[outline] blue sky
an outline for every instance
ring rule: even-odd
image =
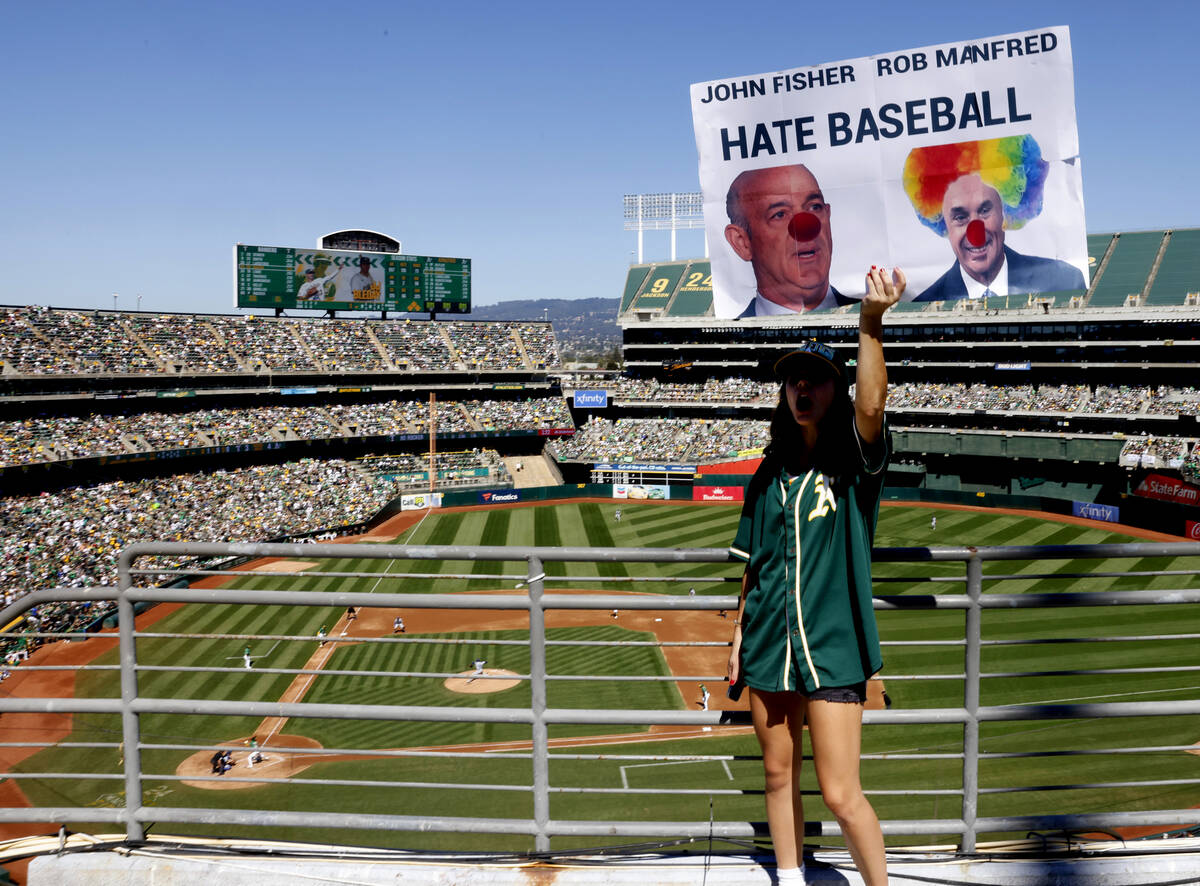
[[[622,229],[622,194],[699,189],[688,92],[691,83],[1056,25],[1071,26],[1088,230],[1101,231],[1200,226],[1195,34],[1200,32],[1200,4],[1192,2],[914,5],[895,3],[558,3],[352,4],[344,11],[326,3],[114,3],[8,4],[0,40],[5,118],[0,137],[3,182],[1,303],[112,308],[114,292],[120,307],[159,310],[231,311],[233,244],[311,245],[321,233],[350,226],[381,230],[399,237],[408,253],[472,257],[476,304],[524,298],[617,297],[637,241]],[[647,235],[647,258],[666,258],[667,234]],[[702,254],[698,233],[680,236],[682,256]]]

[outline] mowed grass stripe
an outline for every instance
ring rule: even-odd
[[[609,517],[596,502],[581,503],[579,510],[585,533],[585,545],[604,548],[618,546],[609,528]],[[623,562],[605,561],[595,564],[595,569],[598,575],[604,577],[627,577],[630,573]]]

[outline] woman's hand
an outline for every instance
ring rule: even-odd
[[[898,268],[893,269],[890,279],[883,268],[872,266],[866,276],[866,294],[861,303],[861,315],[868,317],[881,317],[885,311],[900,300],[906,288],[906,278],[902,270]]]

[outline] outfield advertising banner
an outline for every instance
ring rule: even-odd
[[[593,471],[624,471],[634,473],[657,473],[695,475],[697,465],[685,465],[637,463],[630,462],[628,463],[593,463]]]
[[[235,248],[235,306],[241,308],[262,307],[280,309],[469,313],[471,305],[471,259],[289,247],[256,246],[239,244]]]
[[[744,501],[745,486],[693,486],[693,500],[702,501],[725,501],[729,502]]]
[[[612,493],[614,499],[647,500],[670,500],[670,487],[666,485],[632,484],[614,484]]]
[[[1016,295],[1086,289],[1088,264],[1069,29],[1055,27],[747,76],[728,77],[691,86],[691,101],[717,316],[727,318],[799,313],[854,303],[865,294],[864,273],[871,265],[901,266],[909,277],[907,298],[926,301]]]
[[[1177,478],[1173,478],[1165,475],[1152,473],[1147,475],[1133,492],[1143,497],[1189,505],[1195,505],[1200,504],[1200,488],[1191,485]]]
[[[419,510],[429,508],[441,508],[443,499],[443,493],[426,493],[422,494],[401,495],[401,510]]]
[[[1186,535],[1189,539],[1200,540],[1200,521],[1186,520]]]
[[[481,504],[489,504],[514,503],[521,500],[521,496],[519,490],[513,489],[507,489],[503,490],[498,490],[484,491],[479,493],[479,500]]]
[[[1100,521],[1120,523],[1120,509],[1116,506],[1084,502],[1072,501],[1072,512],[1074,516]]]

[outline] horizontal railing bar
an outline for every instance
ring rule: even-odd
[[[469,645],[478,646],[482,643],[499,646],[530,646],[530,640],[472,639],[452,639],[420,636],[394,635],[371,637],[353,635],[320,637],[316,635],[230,634],[189,634],[134,632],[136,639],[149,639],[272,640],[284,640],[302,642],[322,642],[333,644],[370,644]],[[630,640],[616,641],[548,640],[545,646],[570,647],[651,647],[655,648],[674,647],[693,647],[698,648],[729,647],[729,642],[711,641],[640,641]],[[77,669],[69,666],[60,666],[56,669]],[[229,656],[233,660],[242,656]]]
[[[1147,787],[1162,787],[1200,784],[1200,779],[1173,779],[1169,780],[1144,780],[1120,782],[1110,782],[1052,785],[1038,785],[980,788],[978,793],[985,794],[1033,793],[1066,791],[1071,790],[1098,790],[1114,788]],[[1196,818],[1200,818],[1199,812]]]
[[[1137,635],[1126,635],[1091,637],[1048,638],[1014,639],[1002,639],[980,640],[981,646],[1026,646],[1085,643],[1138,642],[1148,640],[1160,640],[1167,641],[1200,639],[1200,633],[1183,634]]]
[[[536,558],[544,562],[573,562],[618,561],[630,562],[723,563],[730,561],[726,548],[687,549],[622,547],[405,545],[383,545],[355,546],[355,558],[463,561],[510,561]],[[976,559],[983,561],[1025,561],[1200,556],[1200,545],[1192,542],[1135,542],[1118,544],[1070,545],[1027,545],[930,548],[924,547],[876,548],[873,553],[874,560],[900,562],[952,562]],[[334,559],[347,559],[345,544],[162,542],[136,542],[122,549],[119,559],[120,566],[127,572],[135,560],[143,556],[229,557],[307,557]]]
[[[1164,666],[1158,667],[1083,669],[1074,669],[1016,672],[985,672],[980,674],[981,679],[1026,677],[1085,676],[1133,674],[1175,673],[1190,673],[1200,671],[1200,666]]]
[[[457,758],[499,759],[529,759],[532,753],[528,751],[495,751],[477,752],[450,750],[383,749],[361,748],[327,748],[262,745],[257,748],[260,752],[281,755],[314,756],[351,756],[365,758]],[[139,743],[138,748],[145,750],[177,750],[200,751],[230,750],[249,751],[250,747],[244,744],[227,743],[220,744],[185,744]]]
[[[1030,757],[1091,756],[1098,756],[1134,754],[1161,753],[1196,750],[1196,745],[1176,745],[1094,749],[1047,750],[1039,751],[1015,752],[980,752],[979,759],[1012,759]]]
[[[230,603],[234,604],[389,607],[411,609],[529,610],[533,605],[526,595],[434,594],[376,594],[361,592],[275,591],[259,590],[135,587],[125,591],[132,602]],[[1031,608],[1189,603],[1200,602],[1200,588],[1051,594],[985,594],[978,603],[985,609]],[[674,611],[734,609],[738,598],[696,597],[661,595],[578,595],[546,594],[541,601],[544,610],[594,610],[613,609]],[[884,610],[931,609],[967,609],[971,602],[964,596],[901,595],[874,598],[874,608]]]
[[[251,774],[238,776],[205,774],[199,775],[185,775],[144,773],[141,778],[145,781],[166,781],[211,782],[215,783],[228,782],[262,784],[273,784],[405,788],[419,789],[423,788],[455,790],[464,789],[527,793],[532,791],[532,785],[501,785],[481,783],[472,784],[462,783],[395,781],[346,779],[320,779],[297,777],[256,777]],[[253,769],[247,768],[246,773],[252,773]]]
[[[184,666],[138,665],[134,669],[139,672],[200,673],[227,674],[269,674],[276,675],[347,676],[444,679],[464,677],[465,671],[436,672],[328,669],[303,669],[256,667],[249,669],[238,666]],[[675,675],[609,675],[599,674],[577,675],[562,675],[546,674],[547,681],[574,682],[582,681],[639,682],[724,681],[725,674]],[[468,677],[472,680],[512,680],[527,681],[532,678],[527,674],[484,674]],[[474,646],[490,642],[476,640]]]
[[[51,741],[43,742],[25,741],[27,742],[0,742],[0,748],[44,748],[49,747],[64,748],[116,749],[121,747],[121,743],[117,742],[70,742],[66,741],[58,742]]]
[[[532,713],[526,708],[480,708],[266,702],[141,697],[130,701],[130,710],[135,713],[338,719],[398,720],[532,723]],[[1200,699],[1189,701],[1129,702],[1081,704],[1027,704],[981,707],[977,714],[981,721],[1047,720],[1178,716],[1200,714]],[[697,711],[566,709],[546,709],[545,722],[557,724],[626,725],[742,725],[749,722],[748,711]],[[58,699],[9,697],[0,698],[0,712],[79,713],[119,713],[121,699],[62,698]],[[865,723],[895,724],[912,723],[965,723],[969,715],[961,708],[936,708],[928,709],[864,711]]]
[[[1182,569],[1178,570],[1116,572],[1072,573],[1059,572],[1043,573],[1017,573],[1008,575],[985,573],[983,579],[988,582],[1010,580],[1026,581],[1031,580],[1052,580],[1061,579],[1065,580],[1136,577],[1181,576],[1197,575],[1197,570]]]
[[[20,780],[25,779],[52,780],[59,779],[87,779],[110,780],[124,780],[123,773],[36,772],[26,772],[6,770],[2,776],[6,779]]]
[[[0,822],[50,822],[54,823],[71,822],[89,822],[120,823],[125,821],[127,811],[123,808],[103,807],[0,807]]]
[[[1036,705],[1028,704],[979,707],[979,719],[991,722],[1011,720],[1040,719],[1056,720],[1063,719],[1116,718],[1151,716],[1172,716],[1200,714],[1200,699],[1188,701],[1125,702],[1095,704]]]
[[[535,833],[534,822],[526,819],[466,818],[370,814],[366,813],[304,812],[277,810],[212,809],[175,807],[143,807],[134,811],[135,818],[142,822],[181,823],[215,825],[227,824],[276,827],[341,828],[373,830],[531,835]]]
[[[981,817],[976,820],[977,832],[1046,831],[1071,831],[1075,832],[1127,827],[1193,825],[1200,815],[1196,809],[1181,809],[1134,812],[1114,812],[1083,814],[1065,814]]]
[[[1112,591],[1078,592],[1055,594],[1042,593],[1012,594],[986,593],[980,598],[980,605],[985,609],[1028,608],[1057,608],[1129,605],[1188,604],[1200,602],[1200,588],[1184,588],[1180,589],[1158,589],[1138,591]]]

